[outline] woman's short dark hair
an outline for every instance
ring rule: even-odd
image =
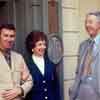
[[[41,40],[45,40],[47,44],[47,37],[45,33],[43,32],[37,31],[33,31],[31,32],[30,32],[26,38],[25,44],[26,46],[27,51],[31,54],[32,54],[32,48],[34,48],[36,44],[37,41]]]

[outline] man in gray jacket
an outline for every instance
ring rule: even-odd
[[[86,15],[85,26],[87,32],[90,37],[90,38],[84,41],[80,44],[79,53],[79,57],[78,66],[77,68],[75,81],[70,91],[70,99],[73,100],[100,100],[100,12],[96,11],[98,12],[91,12]],[[91,43],[92,43],[92,47],[91,50],[90,48]],[[88,53],[91,51],[91,55]],[[89,56],[89,57],[87,56],[88,54]],[[90,50],[90,51],[89,52],[89,48]]]

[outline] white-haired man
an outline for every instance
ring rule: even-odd
[[[98,11],[96,12],[91,12],[86,15],[85,26],[87,32],[90,37],[90,38],[84,41],[80,44],[79,53],[79,58],[78,65],[76,73],[76,78],[71,91],[70,90],[71,95],[70,93],[71,100],[100,100],[100,12]]]

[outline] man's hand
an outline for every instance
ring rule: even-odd
[[[4,97],[4,100],[11,100],[22,94],[22,89],[19,87],[16,88],[7,90],[5,90],[2,94],[3,99]]]

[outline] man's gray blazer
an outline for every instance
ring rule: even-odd
[[[69,93],[70,91],[69,96],[70,94],[70,100],[75,100],[75,99],[78,95],[79,90],[81,82],[81,78],[84,65],[83,67],[83,63],[89,46],[90,39],[89,39],[87,40],[86,40],[80,44],[79,51],[79,57],[77,67],[75,80],[73,86],[71,87]],[[94,68],[94,70],[95,74],[94,74],[96,77],[96,87],[97,85],[96,90],[97,88],[96,92],[100,95],[100,46],[99,44],[96,50],[93,55],[94,56],[94,60],[91,66],[95,67]]]

